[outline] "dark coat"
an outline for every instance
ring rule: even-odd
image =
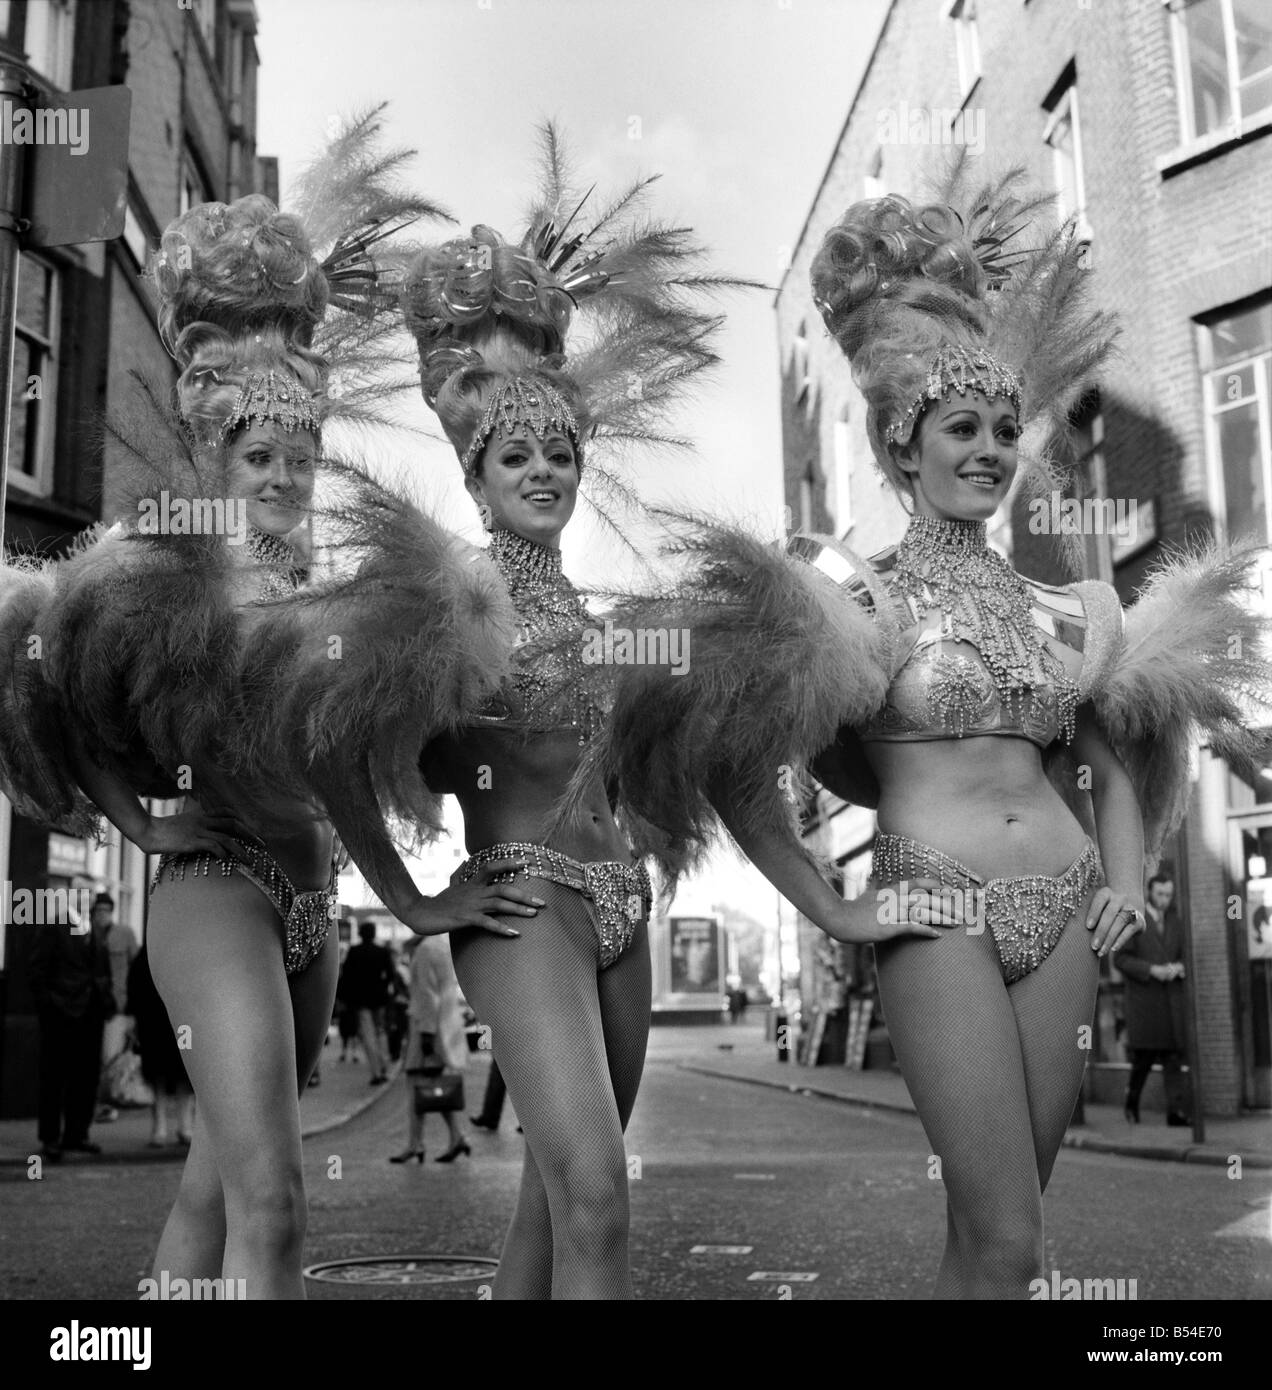
[[[112,992],[110,957],[105,944],[94,930],[81,933],[68,924],[44,924],[38,928],[28,961],[28,978],[34,1001],[40,1014],[55,1013],[79,1019],[93,1012],[101,1018],[112,1017],[118,1008]]]
[[[383,1007],[388,1001],[390,985],[395,976],[392,957],[388,949],[373,942],[359,942],[348,950],[339,984],[339,998],[350,1009],[373,1009]]]
[[[1187,1007],[1185,982],[1178,979],[1165,982],[1153,978],[1149,972],[1152,965],[1185,962],[1185,944],[1182,923],[1173,908],[1165,914],[1164,931],[1160,931],[1150,916],[1145,930],[1137,934],[1127,946],[1115,954],[1114,965],[1125,976],[1125,1010],[1128,1048],[1185,1051],[1187,1043]]]

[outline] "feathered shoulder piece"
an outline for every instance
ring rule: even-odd
[[[383,825],[401,841],[418,844],[441,831],[440,798],[427,787],[419,767],[421,750],[437,736],[454,733],[471,719],[509,673],[517,620],[499,576],[482,552],[451,535],[408,501],[350,464],[327,463],[320,479],[314,522],[320,550],[334,558],[333,570],[290,596],[253,606],[243,613],[245,629],[236,682],[241,704],[222,736],[222,759],[251,790],[257,805],[268,809],[270,789],[259,780],[263,768],[284,800],[302,799]]]
[[[1256,776],[1261,742],[1251,728],[1272,718],[1272,623],[1258,612],[1250,580],[1262,548],[1248,545],[1229,548],[1213,546],[1172,557],[1155,570],[1134,604],[1126,610],[1121,643],[1089,692],[1099,723],[1134,782],[1144,820],[1147,864],[1154,868],[1164,842],[1178,827],[1186,811],[1190,760],[1195,747],[1204,742],[1245,776]]]
[[[807,761],[833,742],[840,726],[856,723],[884,702],[895,633],[886,616],[888,599],[861,563],[861,593],[876,595],[883,606],[877,615],[840,587],[840,578],[856,582],[857,572],[831,575],[818,565],[731,526],[694,518],[676,518],[685,529],[664,551],[668,565],[687,565],[678,583],[654,596],[620,598],[603,625],[606,634],[623,635],[631,651],[646,653],[645,664],[617,663],[603,668],[612,690],[612,715],[575,778],[574,794],[597,772],[617,796],[619,811],[640,852],[656,856],[668,880],[697,859],[720,831],[715,798],[726,792],[740,822],[748,828],[776,828],[799,847],[798,816]]]
[[[687,229],[655,220],[646,211],[652,178],[640,179],[600,206],[571,180],[558,134],[550,124],[542,130],[542,175],[524,230],[512,240],[481,224],[468,235],[422,250],[409,271],[402,300],[406,321],[417,342],[423,395],[438,415],[466,471],[472,471],[481,447],[501,419],[529,411],[524,395],[490,401],[519,376],[531,379],[549,420],[572,437],[594,480],[625,490],[620,478],[604,466],[623,445],[646,443],[686,447],[668,428],[669,412],[700,373],[718,361],[713,342],[721,318],[702,304],[709,292],[746,283],[700,270],[705,252]]]
[[[55,564],[7,556],[0,565],[0,788],[21,814],[44,826],[78,836],[96,834],[99,823],[89,802],[78,789],[67,739],[68,731],[54,683],[49,679],[47,665],[46,614],[53,597]]]

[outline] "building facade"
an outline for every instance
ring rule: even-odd
[[[33,84],[56,94],[126,83],[132,96],[125,234],[116,241],[22,253],[20,260],[5,534],[6,550],[57,554],[86,526],[112,517],[110,452],[101,437],[101,414],[127,410],[135,370],[162,384],[173,380],[172,363],[157,334],[155,296],[141,273],[164,225],[198,201],[232,199],[257,190],[277,198],[277,166],[256,156],[257,14],[251,0],[0,0],[0,55],[28,66]],[[116,919],[144,934],[146,857],[114,833],[101,845],[46,831],[22,817],[0,796],[0,881],[11,889],[106,888],[116,900]],[[0,1116],[34,1114],[36,1030],[24,963],[31,928],[6,922],[0,963]]]
[[[991,537],[1025,574],[1050,583],[1082,577],[1107,579],[1129,603],[1156,557],[1196,537],[1272,538],[1272,26],[1266,5],[1242,0],[894,0],[800,235],[776,302],[781,349],[786,499],[792,526],[832,532],[866,555],[898,541],[906,519],[872,463],[865,437],[863,402],[811,302],[807,272],[824,235],[851,202],[891,191],[921,201],[928,173],[961,144],[982,160],[987,176],[1021,165],[1033,184],[1054,188],[1060,214],[1074,218],[1101,301],[1122,323],[1118,355],[1073,418],[1074,497],[1115,504],[1081,534],[1069,558],[1019,502],[992,523]],[[1272,905],[1272,767],[1251,786],[1203,748],[1195,761],[1188,821],[1164,854],[1190,931],[1197,1072],[1204,1108],[1219,1115],[1272,1105],[1270,931],[1264,925]],[[852,880],[860,880],[873,834],[872,818],[819,792],[809,829]],[[1120,1100],[1125,1059],[1116,971],[1103,982],[1088,1095]],[[863,953],[841,953],[832,975],[870,985]],[[825,992],[826,970],[810,947],[807,996]],[[1272,606],[1272,572],[1250,601]]]

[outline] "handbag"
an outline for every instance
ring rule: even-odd
[[[414,1078],[414,1111],[417,1116],[433,1112],[445,1113],[463,1109],[465,1104],[463,1078],[458,1071],[445,1069],[435,1076],[419,1075]]]

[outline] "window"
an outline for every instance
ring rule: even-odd
[[[10,479],[43,493],[51,486],[53,427],[55,416],[56,374],[57,274],[49,264],[24,252],[19,260],[16,324],[15,322],[10,431]]]
[[[1172,13],[1181,115],[1181,136],[1186,142],[1221,133],[1238,134],[1251,117],[1272,111],[1272,9],[1265,0],[1195,0],[1183,5],[1176,0]]]
[[[1054,179],[1059,213],[1062,219],[1075,218],[1079,237],[1088,242],[1092,239],[1085,214],[1085,193],[1077,84],[1071,81],[1062,91],[1051,109],[1044,127],[1043,138],[1052,150]]]
[[[1207,449],[1215,514],[1229,539],[1247,536],[1265,545],[1272,536],[1272,420],[1268,403],[1272,397],[1272,298],[1259,305],[1201,327],[1201,349]]]
[[[26,15],[25,48],[31,67],[58,88],[67,90],[71,87],[75,5],[75,0],[28,0]]]
[[[192,0],[189,8],[207,47],[209,54],[215,55],[216,19],[216,0]]]
[[[140,269],[145,269],[151,250],[151,241],[131,202],[128,203],[126,210],[123,240]]]
[[[965,98],[979,79],[981,72],[980,48],[977,24],[977,0],[947,0],[942,14],[953,22],[958,69],[960,95]]]
[[[1076,448],[1075,495],[1080,504],[1090,499],[1101,503],[1108,497],[1107,474],[1103,448],[1104,430],[1102,415],[1097,411],[1086,415],[1075,429],[1074,440]],[[1084,525],[1082,530],[1083,578],[1113,583],[1112,535],[1101,525]],[[1108,510],[1083,507],[1082,514],[1102,518]]]
[[[886,194],[886,186],[882,177],[882,166],[883,158],[881,148],[876,148],[867,166],[867,172],[863,179],[863,197],[868,199],[881,197]]]
[[[799,478],[798,491],[799,513],[798,530],[810,533],[814,528],[814,509],[816,478],[814,463],[810,460],[806,465],[803,475]]]
[[[179,195],[179,213],[184,214],[193,207],[212,200],[189,152],[182,163],[181,180]]]
[[[807,327],[806,321],[801,321],[793,343],[792,372],[796,403],[804,402],[808,396],[810,384]]]
[[[852,471],[852,455],[849,410],[845,407],[833,424],[834,496],[834,528],[837,535],[843,538],[853,525],[851,485]]]

